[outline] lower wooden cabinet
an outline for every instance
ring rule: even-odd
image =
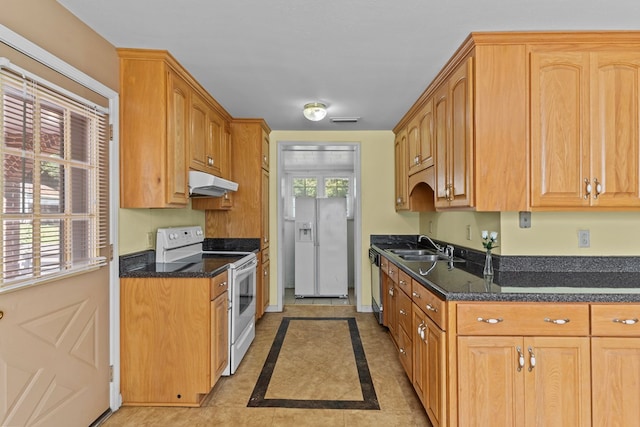
[[[636,426],[640,414],[640,304],[608,303],[486,302],[444,301],[427,287],[412,278],[409,292],[406,273],[391,261],[381,257],[384,321],[399,352],[399,359],[425,409],[433,426],[572,426]]]
[[[484,337],[458,337],[458,425],[525,426],[591,426],[590,367],[589,337]]]
[[[226,271],[212,279],[196,278],[121,278],[120,307],[121,393],[124,405],[165,406],[199,406],[203,398],[208,394],[227,364],[228,352],[228,280]]]
[[[413,307],[413,380],[414,387],[434,427],[444,426],[446,410],[445,406],[446,398],[446,335],[414,302]]]
[[[229,341],[228,322],[229,316],[228,291],[225,291],[214,299],[211,303],[211,332],[212,336],[211,343],[211,366],[210,370],[211,374],[211,380],[210,384],[211,388],[215,385],[229,363]]]
[[[630,426],[637,425],[640,415],[640,346],[640,304],[593,304],[591,308],[592,337],[591,341],[592,363],[592,410],[594,426]]]
[[[257,282],[261,285],[257,287],[258,296],[257,299],[256,319],[261,318],[269,305],[270,299],[270,272],[269,249],[262,250],[261,263],[257,271],[258,278]]]
[[[592,338],[593,426],[636,426],[640,419],[640,338]]]

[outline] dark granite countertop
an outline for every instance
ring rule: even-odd
[[[409,239],[372,240],[372,248],[392,261],[413,278],[444,300],[455,301],[509,301],[532,302],[640,302],[640,271],[636,268],[640,263],[637,257],[611,257],[609,271],[578,271],[574,269],[576,262],[575,257],[555,257],[554,265],[544,265],[536,271],[522,269],[523,265],[531,267],[520,257],[516,260],[501,260],[505,269],[496,274],[496,280],[487,284],[481,274],[481,265],[474,262],[472,254],[468,254],[470,259],[466,262],[455,262],[452,269],[447,261],[438,261],[434,267],[432,262],[408,262],[384,250],[394,248],[409,248],[418,247],[416,242],[411,240],[411,236],[403,236]],[[464,249],[456,249],[456,256],[467,255]],[[594,264],[602,264],[602,257],[598,257]],[[421,274],[433,267],[426,276]],[[545,257],[531,257],[542,261]],[[562,270],[557,267],[566,266]]]
[[[228,269],[230,263],[239,258],[239,256],[232,257],[208,256],[204,255],[196,257],[190,262],[159,264],[155,262],[155,250],[146,250],[140,252],[119,256],[120,265],[119,278],[211,278]],[[228,238],[206,238],[203,244],[203,250],[210,251],[256,252],[259,250],[260,240],[251,238],[232,239]]]

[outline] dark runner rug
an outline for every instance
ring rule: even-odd
[[[285,317],[282,321],[247,406],[254,407],[306,408],[313,409],[380,409],[357,326],[356,319],[351,317],[335,318]],[[285,356],[279,361],[281,355]]]

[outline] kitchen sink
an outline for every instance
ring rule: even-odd
[[[435,261],[446,261],[447,259],[446,257],[436,254],[431,254],[427,253],[425,254],[419,254],[415,255],[413,254],[409,254],[399,255],[399,257],[406,261],[434,262]]]
[[[427,255],[438,256],[438,254],[431,250],[425,249],[389,249],[388,251],[392,253],[401,257],[408,256],[423,256]]]

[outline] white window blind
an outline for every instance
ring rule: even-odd
[[[22,286],[105,265],[107,260],[101,253],[108,243],[108,181],[107,110],[54,85],[40,80],[3,60],[0,69],[0,101],[1,105],[0,138],[2,205],[0,210],[2,225],[0,230],[2,243],[1,252],[2,271],[0,290]]]

